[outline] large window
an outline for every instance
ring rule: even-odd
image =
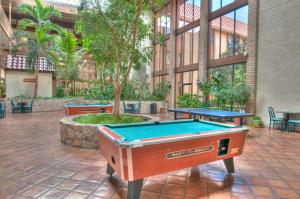
[[[210,0],[210,12],[213,12],[230,4],[236,1],[234,0]]]
[[[181,28],[191,23],[200,19],[200,10],[201,0],[178,0],[177,3],[177,28]]]
[[[219,92],[222,91],[224,92],[226,88],[231,87],[237,85],[244,85],[246,80],[246,65],[245,63],[242,63],[238,64],[233,64],[224,66],[209,68],[208,73],[208,77],[214,86],[212,87],[210,99],[211,103],[211,105],[215,106],[219,106],[222,104],[228,107],[229,106],[233,107],[232,106],[232,102],[231,102],[227,100],[222,95],[226,93]]]
[[[169,4],[160,11],[156,13],[156,19],[155,28],[156,32],[159,32],[166,35],[170,34],[171,22],[170,18],[171,16],[171,4]]]
[[[169,37],[171,26],[170,18],[171,4],[169,4],[160,11],[156,13],[155,31],[160,33],[166,35],[166,40],[164,44],[155,43],[155,52],[154,67],[154,71],[159,71],[166,70],[168,67],[170,63],[170,41]]]
[[[177,44],[176,51],[176,58],[177,56],[176,65],[177,67],[181,67],[193,64],[197,64],[199,61],[199,39],[200,35],[199,30],[200,32],[200,27],[198,26],[194,28],[178,35],[177,34],[176,41],[176,46]]]
[[[164,76],[156,76],[153,78],[154,82],[153,80],[154,84],[154,87],[159,84],[166,81],[166,75],[162,75]]]
[[[197,94],[198,90],[197,84],[198,78],[198,70],[193,70],[195,71],[191,71],[179,73],[176,74],[176,94],[177,96],[185,94]]]
[[[210,22],[210,32],[209,36],[210,44],[209,42],[210,54],[210,60],[219,59],[237,55],[246,55],[247,51],[246,46],[247,48],[248,16],[248,6],[244,6],[228,13],[215,19]]]

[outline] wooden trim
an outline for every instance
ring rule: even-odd
[[[198,70],[199,68],[199,64],[197,63],[195,64],[193,64],[181,67],[176,67],[175,69],[175,73],[179,73],[191,71]]]
[[[187,25],[183,27],[175,29],[175,35],[178,35],[194,28],[198,26],[200,26],[200,19],[199,19],[195,21],[194,21]]]
[[[234,56],[228,57],[222,59],[210,60],[208,65],[210,66],[208,67],[212,67],[221,66],[235,64],[245,62],[247,61],[247,56],[243,55],[238,55]]]
[[[244,6],[248,4],[248,0],[236,0],[236,1],[226,6],[215,11],[210,13],[208,19],[210,21],[226,14],[233,10],[237,9]]]
[[[23,82],[30,82],[28,83],[36,82],[36,79],[34,78],[23,78]]]
[[[167,70],[161,70],[159,71],[154,71],[153,73],[153,77],[157,76],[161,76],[168,75],[169,74]]]

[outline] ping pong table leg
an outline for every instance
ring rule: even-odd
[[[243,126],[243,118],[240,118],[240,126]]]
[[[177,112],[174,112],[174,120],[177,120]]]

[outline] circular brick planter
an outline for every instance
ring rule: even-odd
[[[64,118],[60,120],[60,128],[61,142],[67,145],[70,145],[76,147],[92,149],[97,149],[99,148],[98,143],[98,131],[97,126],[100,124],[84,124],[78,123],[73,121],[74,118],[82,116],[83,115],[76,115],[78,116],[73,116]],[[140,115],[142,116],[150,120],[147,121],[158,121],[158,118],[153,117],[145,115]]]

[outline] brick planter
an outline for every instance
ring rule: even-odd
[[[81,117],[82,115],[81,116],[77,116],[67,117],[60,120],[60,130],[61,142],[67,145],[73,146],[76,147],[92,149],[97,149],[99,148],[98,143],[98,131],[97,126],[99,126],[99,124],[83,124],[74,122],[74,118]],[[142,116],[149,119],[148,121],[156,121],[159,119],[154,117],[144,115],[140,115]]]

